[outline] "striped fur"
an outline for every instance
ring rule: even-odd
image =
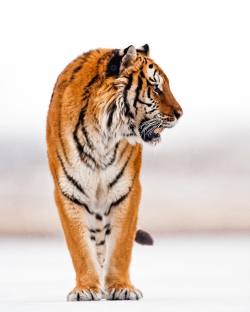
[[[160,133],[163,129],[173,127],[183,111],[171,93],[167,77],[158,65],[148,56],[149,49],[147,44],[137,50],[132,46],[122,50],[97,49],[81,55],[66,67],[59,76],[54,89],[47,120],[47,139],[49,163],[55,186],[55,198],[68,246],[76,273],[76,286],[67,297],[69,301],[86,300],[98,300],[102,298],[102,292],[105,288],[107,299],[138,299],[142,296],[141,292],[132,286],[129,276],[129,267],[133,242],[135,238],[138,209],[141,191],[139,179],[141,164],[142,142],[157,144],[160,139]],[[152,243],[152,239],[142,231],[138,231],[136,241],[143,243]]]

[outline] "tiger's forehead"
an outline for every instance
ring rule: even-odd
[[[157,85],[161,90],[163,87],[164,79],[161,75],[159,71],[156,66],[152,65],[154,64],[150,64],[146,66],[146,69],[147,77],[151,83]]]

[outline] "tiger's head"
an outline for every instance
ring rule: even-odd
[[[112,55],[107,65],[106,72],[107,78],[111,77],[115,77],[113,84],[116,90],[116,100],[112,102],[108,109],[108,126],[113,122],[116,116],[123,120],[122,135],[128,139],[131,143],[136,142],[146,142],[155,144],[160,141],[160,134],[162,130],[173,127],[176,123],[183,113],[182,109],[174,97],[170,89],[169,81],[166,75],[162,70],[149,56],[149,47],[147,44],[137,49],[132,45],[123,50],[114,50]]]

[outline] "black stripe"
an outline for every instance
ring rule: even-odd
[[[85,156],[90,159],[93,163],[95,167],[99,168],[99,165],[97,164],[95,159],[88,153],[83,150],[82,151],[81,158],[82,160]],[[92,169],[92,167],[86,162],[84,162],[88,167]]]
[[[73,132],[73,137],[76,144],[76,145],[80,158],[83,159],[85,155],[87,157],[93,162],[94,166],[99,167],[92,155],[83,150],[83,147],[80,142],[77,135],[77,132],[82,122],[83,116],[84,118],[84,113],[86,110],[86,105],[81,111],[79,115],[78,121],[76,126]],[[88,162],[85,162],[86,165],[90,168],[92,168],[93,167],[89,165]]]
[[[142,104],[144,104],[148,106],[151,106],[153,104],[151,103],[147,103],[143,101],[138,98],[138,100],[137,101]]]
[[[147,92],[147,96],[150,100],[151,99],[150,95],[151,91],[151,89],[152,88],[148,87]]]
[[[94,233],[95,233],[97,232],[93,229],[89,229],[89,232]]]
[[[91,157],[92,159],[92,156],[87,154],[87,153],[83,151],[83,148],[79,141],[77,134],[77,131],[78,127],[76,127],[73,133],[73,137],[76,144],[77,149],[80,157],[81,159],[83,158],[83,154],[90,158],[92,161]],[[89,165],[88,162],[85,162],[86,166],[90,168],[91,168],[93,167]],[[95,164],[95,161],[94,162]]]
[[[126,92],[127,91],[131,88],[133,80],[133,73],[132,73],[126,78],[128,78],[128,82],[125,88]]]
[[[105,234],[106,235],[110,235],[111,233],[111,229],[109,228],[107,228]]]
[[[59,138],[62,149],[63,154],[67,162],[68,164],[69,162],[69,161],[66,151],[64,143],[62,138],[61,127],[61,121],[59,121],[58,128],[58,130]]]
[[[99,75],[98,74],[94,76],[84,88],[83,91],[82,96],[82,100],[84,100],[89,97],[90,91],[91,90],[89,90],[92,85],[99,79]]]
[[[62,190],[60,186],[59,185],[62,194],[69,200],[74,203],[80,206],[84,207],[87,212],[92,215],[95,214],[91,211],[90,210],[88,206],[86,206],[88,205],[80,201],[76,198],[73,196],[68,194]]]
[[[135,96],[133,106],[136,107],[136,104],[138,100],[139,96],[139,94],[142,88],[143,82],[140,76],[138,78],[138,83],[137,87],[135,91]]]
[[[128,128],[129,128],[130,131],[128,135],[126,136],[132,136],[136,135],[135,130],[135,125],[131,123],[130,123]]]
[[[95,216],[97,220],[102,221],[103,217],[99,214],[96,214]]]
[[[137,175],[137,173],[136,173],[133,178],[132,181],[132,183],[128,190],[128,192],[123,195],[117,200],[111,203],[109,208],[108,211],[105,212],[106,217],[108,215],[109,215],[110,212],[113,207],[117,206],[126,199],[133,188],[134,182]]]
[[[152,113],[158,109],[155,108],[151,110],[146,113]]]
[[[69,82],[72,82],[74,80],[75,76],[75,74],[81,70],[83,66],[83,62],[75,68],[73,69],[72,74],[69,80]]]
[[[107,61],[108,57],[110,59],[113,54],[113,51],[109,51],[103,54],[102,55],[99,59],[98,58],[96,70],[98,71],[98,67],[101,65],[103,65],[103,63]]]
[[[123,149],[120,154],[120,158],[121,160],[123,156],[126,151],[130,145],[127,143],[126,143],[125,147]]]
[[[155,77],[156,71],[156,70],[155,68],[153,75],[154,80],[156,81]]]
[[[133,151],[134,150],[132,146],[131,151],[128,158],[120,171],[116,176],[113,181],[109,183],[108,187],[111,188],[115,185],[122,176],[127,166],[129,161],[130,161]]]
[[[99,121],[99,120],[94,112],[93,117],[94,121],[95,125],[94,125],[96,130],[99,131],[101,128]]]
[[[117,206],[125,200],[128,196],[131,190],[131,187],[128,192],[123,195],[117,200],[111,203],[110,207],[109,207],[108,211],[105,212],[106,217],[108,215],[109,215],[110,212],[112,208]]]
[[[86,52],[80,57],[75,60],[77,62],[79,60],[80,60],[80,64],[75,67],[72,72],[72,74],[69,80],[70,83],[75,77],[75,74],[81,70],[83,66],[88,60],[89,55],[92,54],[93,51],[91,50],[87,52]]]
[[[147,84],[147,86],[154,86],[156,84],[154,83],[150,83],[150,81],[148,80],[146,80]]]
[[[80,65],[75,68],[74,67],[73,73],[76,73],[81,70],[82,66],[82,64],[80,64]]]
[[[91,141],[90,140],[87,130],[84,126],[83,124],[81,131],[82,129],[82,132],[86,140],[87,144],[88,145],[90,149],[94,149],[94,147]]]
[[[108,164],[105,165],[105,169],[106,168],[112,165],[114,162],[116,158],[118,148],[119,144],[119,141],[115,146],[115,147],[112,158],[111,159]]]
[[[99,168],[99,167],[95,160],[90,154],[86,152],[82,149],[80,153],[79,151],[81,160],[84,160],[84,163],[88,168],[93,169],[93,165],[92,167],[84,158],[85,157],[89,158],[93,163],[95,167]],[[81,144],[79,142],[79,141],[77,143]]]
[[[140,74],[142,78],[145,78],[144,72],[141,70]]]
[[[90,149],[93,149],[94,147],[91,141],[90,140],[87,130],[84,126],[84,122],[85,114],[87,109],[87,105],[81,109],[79,116],[79,120],[82,127],[81,129],[83,134]]]
[[[123,195],[117,200],[110,205],[110,209],[113,207],[117,206],[126,199],[130,192],[130,189],[128,192]]]
[[[97,75],[95,75],[85,87],[85,90],[87,87],[87,89],[91,87],[99,78],[99,77],[98,73]]]
[[[151,87],[148,87],[147,91],[147,95],[148,99],[152,102],[154,102],[151,96]]]
[[[126,289],[124,296],[125,300],[128,300],[127,294],[128,296],[128,291]]]
[[[104,229],[109,228],[110,227],[110,223],[107,223],[104,227]]]
[[[81,124],[87,109],[87,105],[83,107],[80,112],[78,120],[79,125],[78,126]]]
[[[93,294],[91,290],[89,290],[89,292],[91,295],[91,300],[94,300],[95,299]]]
[[[78,121],[75,128],[73,132],[73,137],[77,147],[78,152],[81,158],[82,151],[83,153],[83,148],[79,141],[77,134],[77,132],[81,122],[80,118],[81,118],[83,113],[81,109],[81,111],[79,115]]]
[[[109,130],[111,126],[112,125],[114,112],[116,111],[117,106],[115,102],[113,103],[112,103],[111,107],[108,112],[109,116],[108,114],[107,126]]]
[[[105,244],[105,240],[103,240],[98,243],[96,243],[96,246],[101,246]]]
[[[95,237],[94,236],[90,236],[91,241],[92,240],[95,240]]]
[[[73,178],[67,171],[63,162],[63,161],[57,151],[57,156],[59,160],[62,167],[64,173],[66,177],[71,183],[72,184],[83,194],[87,197],[88,197],[87,195],[78,181]]]
[[[125,88],[124,89],[123,97],[124,97],[125,110],[124,112],[126,117],[134,118],[132,117],[134,117],[132,111],[131,113],[127,97],[128,96],[128,92],[132,85],[133,79],[133,74],[130,74],[128,78],[128,82]]]

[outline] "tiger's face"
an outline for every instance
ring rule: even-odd
[[[151,143],[158,143],[160,140],[160,133],[166,128],[172,128],[183,113],[182,109],[174,97],[170,89],[168,78],[158,66],[149,59],[138,73],[138,83],[136,105],[138,113],[136,115],[138,133],[143,141]]]
[[[120,67],[121,74],[121,78],[126,82],[123,91],[124,113],[127,118],[128,130],[126,137],[131,141],[144,142],[156,144],[160,141],[160,133],[167,128],[172,128],[183,113],[182,109],[174,97],[170,89],[168,78],[157,64],[156,64],[148,57],[149,51],[148,44],[138,49],[131,46],[121,52],[123,55]]]

